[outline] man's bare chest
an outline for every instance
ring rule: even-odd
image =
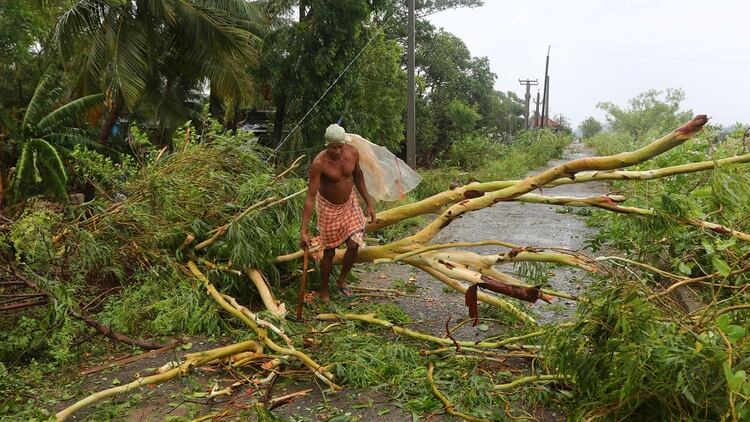
[[[332,182],[338,182],[338,181],[352,178],[355,166],[353,162],[341,161],[343,162],[330,162],[326,163],[323,167],[322,173],[322,177],[325,181]]]

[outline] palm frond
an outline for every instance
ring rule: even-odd
[[[28,130],[38,122],[45,110],[53,101],[53,97],[60,92],[54,89],[57,83],[56,72],[54,68],[50,66],[45,72],[33,95],[31,100],[28,105],[24,116],[23,123],[22,132],[28,136]]]
[[[153,19],[165,21],[168,25],[172,25],[176,23],[176,18],[173,0],[138,0],[138,8],[146,8]]]
[[[82,145],[92,149],[101,149],[102,145],[97,142],[91,136],[81,129],[69,128],[63,131],[44,135],[44,139],[59,148],[71,150],[77,145]]]
[[[14,201],[18,201],[33,192],[50,193],[57,197],[64,197],[66,190],[67,177],[62,160],[57,150],[45,140],[36,138],[27,141],[24,145],[19,159],[17,163],[12,185]]]
[[[258,37],[242,27],[246,20],[236,18],[221,10],[209,6],[198,4],[189,0],[178,0],[181,7],[177,9],[180,15],[181,26],[190,30],[184,31],[184,35],[193,42],[189,50],[192,56],[200,61],[204,61],[224,55],[231,55],[239,62],[249,65],[257,62],[257,44],[254,44]]]
[[[104,17],[103,14],[106,6],[113,2],[90,0],[80,0],[73,5],[65,12],[59,18],[56,25],[54,35],[56,43],[59,46],[64,57],[68,58],[77,52],[76,47],[76,41],[82,36],[91,35],[97,32],[100,27]]]
[[[149,50],[145,33],[142,27],[128,15],[122,14],[116,23],[117,27],[112,29],[114,37],[113,43],[114,57],[114,66],[116,83],[125,101],[126,106],[133,108],[144,92],[149,74],[149,63],[148,56]]]
[[[102,104],[105,95],[100,93],[87,96],[74,100],[56,109],[40,120],[37,126],[39,133],[49,133],[62,127],[71,125],[80,119],[84,113],[92,108]]]

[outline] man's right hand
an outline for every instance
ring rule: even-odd
[[[305,250],[308,249],[309,245],[309,236],[307,232],[308,231],[301,231],[300,236],[300,247]]]

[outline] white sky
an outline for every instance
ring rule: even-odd
[[[550,57],[550,114],[563,113],[575,127],[590,114],[603,122],[604,113],[596,108],[597,102],[610,101],[622,105],[630,98],[648,89],[682,88],[687,96],[683,107],[711,116],[714,124],[731,125],[738,121],[750,123],[750,0],[717,0],[709,1],[687,0],[568,0],[533,0],[527,1],[485,0],[485,7],[445,11],[429,17],[433,24],[459,36],[475,56],[489,56],[492,69],[498,76],[496,88],[503,91],[514,90],[523,99],[524,89],[517,79],[538,79],[542,84],[547,44],[552,46]],[[532,101],[536,95],[536,87],[532,87]],[[600,52],[618,53],[631,56],[605,54]],[[632,56],[659,56],[665,59]]]

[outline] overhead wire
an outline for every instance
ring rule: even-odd
[[[678,57],[668,56],[661,56],[637,54],[587,49],[552,45],[551,47],[560,50],[564,50],[595,54],[629,57],[657,60],[663,60],[687,62],[705,63],[724,64],[735,64],[746,65],[750,64],[750,61],[697,58]]]

